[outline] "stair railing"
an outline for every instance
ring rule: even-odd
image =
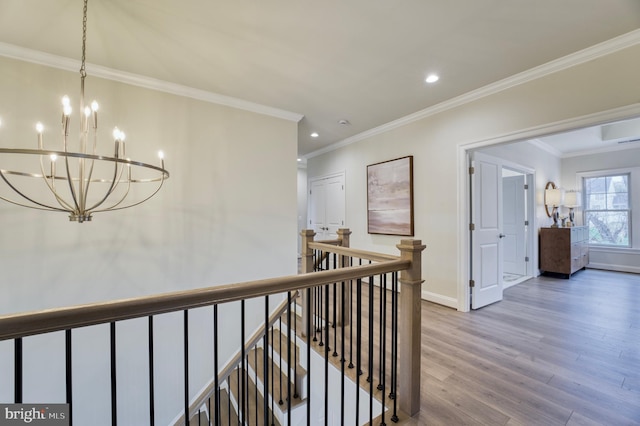
[[[396,271],[373,274],[353,280],[342,280],[307,292],[306,305],[310,311],[304,315],[311,322],[304,328],[310,332],[310,341],[323,350],[326,363],[333,362],[345,378],[349,370],[356,369],[350,376],[357,385],[366,389],[369,397],[369,419],[372,415],[374,397],[382,404],[380,418],[381,424],[385,424],[385,417],[388,406],[391,421],[398,421],[400,412],[412,417],[419,411],[420,393],[420,352],[421,251],[426,247],[416,240],[404,240],[397,246],[401,253],[400,257],[349,248],[351,232],[346,228],[337,231],[339,244],[334,241],[314,241],[314,231],[302,231],[303,245],[302,272],[336,270],[357,266],[388,262],[400,259],[410,260],[412,266],[400,272],[400,277]],[[341,394],[340,421],[344,423],[344,378],[339,389]],[[361,417],[359,403],[355,401],[356,423]],[[330,407],[325,399],[325,416],[329,415]],[[325,368],[325,380],[328,386],[328,368]],[[366,374],[366,382],[360,382],[360,376]]]
[[[73,424],[74,393],[72,371],[72,343],[74,332],[79,328],[109,323],[111,386],[111,424],[116,426],[119,421],[116,373],[117,369],[116,356],[120,348],[116,348],[117,325],[126,320],[137,318],[148,318],[149,383],[147,388],[149,396],[149,425],[155,425],[154,342],[154,318],[159,315],[174,312],[182,312],[183,323],[184,379],[184,418],[189,418],[198,402],[193,400],[189,390],[189,312],[195,308],[213,307],[214,371],[218,371],[218,305],[239,300],[242,305],[242,322],[245,317],[244,300],[265,297],[263,340],[268,339],[270,324],[277,314],[268,310],[270,295],[286,294],[287,300],[286,306],[287,324],[296,324],[297,315],[291,308],[295,292],[300,291],[306,296],[301,315],[306,318],[307,362],[311,362],[311,323],[324,324],[324,336],[328,344],[330,336],[330,314],[337,312],[327,303],[321,307],[325,314],[312,314],[311,303],[314,289],[322,288],[327,302],[332,289],[335,296],[338,282],[344,289],[347,282],[359,293],[364,279],[373,286],[374,278],[400,273],[399,282],[403,289],[397,296],[400,306],[396,311],[399,316],[395,327],[399,334],[399,346],[403,349],[395,354],[401,359],[396,365],[398,390],[392,395],[400,402],[400,410],[411,416],[419,411],[420,389],[419,367],[420,351],[420,316],[421,252],[424,248],[419,240],[404,240],[397,246],[401,253],[400,257],[384,255],[337,246],[313,242],[313,231],[303,231],[302,274],[192,290],[175,292],[104,303],[97,303],[30,313],[0,316],[0,341],[14,340],[14,403],[22,403],[24,392],[23,340],[32,336],[64,330],[65,382],[64,401],[71,406],[69,424]],[[308,274],[316,258],[341,267]],[[291,368],[291,342],[287,344],[287,369]],[[308,367],[307,393],[311,395],[311,371]],[[265,406],[263,414],[264,424],[269,424],[269,410]],[[361,321],[362,303],[358,303],[356,320]],[[371,263],[353,264],[354,258],[367,259]],[[348,243],[349,230],[341,230],[343,245],[346,237]],[[287,342],[297,339],[291,339],[291,327],[287,327]],[[250,419],[241,418],[242,424],[252,424]],[[215,416],[223,409],[219,406],[214,406]],[[265,365],[268,345],[265,341],[264,349]],[[243,335],[242,341],[260,340],[259,336],[246,340]],[[268,393],[268,383],[265,379],[264,394]],[[325,400],[325,425],[328,420]],[[332,253],[326,256],[314,250]],[[307,407],[308,420],[312,408]],[[332,326],[337,326],[339,321],[333,320]],[[245,360],[246,352],[240,355]],[[287,395],[291,395],[290,384]]]

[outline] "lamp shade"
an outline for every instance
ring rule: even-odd
[[[545,190],[545,205],[550,206],[561,206],[564,201],[564,190],[559,188],[550,188]]]
[[[581,199],[580,192],[578,191],[570,191],[565,193],[564,201],[564,205],[567,207],[573,208],[578,207],[581,205]]]

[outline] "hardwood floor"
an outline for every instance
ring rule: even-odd
[[[422,324],[421,410],[418,416],[400,423],[416,425],[640,425],[640,275],[591,270],[577,272],[570,280],[545,277],[538,277],[505,290],[504,300],[471,313],[463,313],[428,302],[422,302]]]

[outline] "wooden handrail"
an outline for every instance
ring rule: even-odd
[[[412,262],[408,260],[392,260],[386,262],[360,266],[355,266],[307,274],[294,275],[198,289],[166,293],[157,295],[53,309],[36,312],[12,314],[0,317],[0,341],[34,335],[149,316],[201,307],[308,288],[385,273],[405,270],[411,267]]]
[[[310,248],[338,254],[345,256],[349,256],[373,261],[382,262],[397,260],[401,258],[398,256],[384,254],[368,251],[339,246],[330,245],[323,242],[310,242],[309,245]]]

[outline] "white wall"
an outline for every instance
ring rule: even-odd
[[[297,203],[296,180],[297,123],[99,79],[87,77],[87,98],[100,101],[100,119],[104,133],[101,143],[105,153],[111,154],[110,132],[115,123],[127,133],[127,156],[141,161],[154,162],[156,149],[163,149],[171,176],[158,196],[133,209],[95,215],[92,223],[70,223],[65,215],[24,209],[4,202],[0,203],[2,234],[0,241],[0,315],[203,287],[296,273],[297,233]],[[46,127],[46,144],[58,144],[59,100],[67,92],[74,107],[79,97],[79,75],[0,57],[0,145],[6,147],[36,148],[35,121],[42,120]],[[109,424],[108,369],[108,328],[96,327],[74,333],[75,424]],[[145,320],[118,325],[118,345],[119,415],[129,424],[147,424],[147,393],[135,387],[146,383]],[[182,408],[182,313],[156,318],[157,369],[172,368],[172,372],[157,373],[158,423],[167,423]],[[61,340],[60,336],[28,338],[25,342],[25,402],[64,402],[60,369],[64,366]],[[195,394],[212,374],[211,308],[191,314],[191,395]],[[239,318],[232,307],[223,307],[220,363],[224,363],[239,343]],[[12,342],[0,342],[0,402],[13,400]],[[256,318],[247,325],[248,333],[263,316],[261,300],[247,310]],[[137,356],[126,349],[127,344],[141,347]],[[0,167],[7,168],[7,157],[1,156]],[[106,385],[103,392],[96,385]]]
[[[347,226],[352,229],[352,246],[377,251],[397,253],[395,246],[400,237],[367,235],[366,216],[366,165],[408,155],[414,155],[415,236],[428,246],[423,253],[423,296],[430,300],[464,310],[468,308],[464,294],[468,273],[465,220],[467,194],[464,155],[465,150],[497,142],[511,141],[540,136],[552,131],[569,130],[572,123],[588,115],[637,104],[640,91],[640,45],[635,46],[517,85],[460,106],[435,112],[409,124],[398,126],[330,152],[310,158],[308,162],[308,174],[310,178],[346,169]]]
[[[589,266],[595,268],[640,273],[640,147],[604,153],[600,153],[566,158],[562,160],[562,186],[566,189],[574,189],[581,190],[581,180],[579,174],[607,170],[622,170],[631,171],[630,190],[632,222],[630,230],[632,239],[630,248],[606,248],[590,247]],[[579,224],[583,224],[582,209],[578,207],[576,217]]]

